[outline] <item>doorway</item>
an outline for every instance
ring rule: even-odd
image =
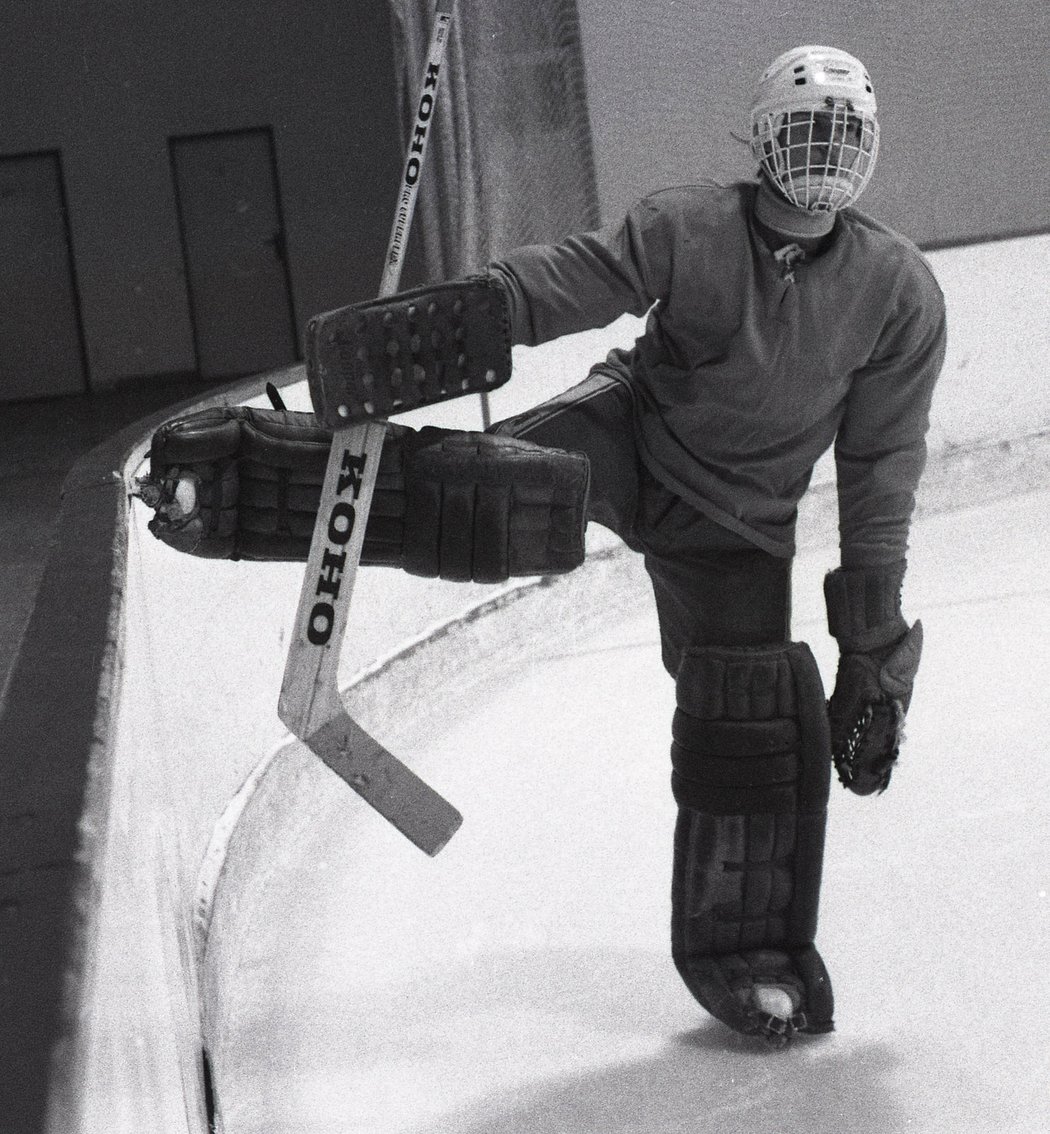
[[[217,379],[260,372],[296,361],[299,355],[272,131],[266,127],[249,130],[172,138],[169,143],[197,359],[197,370],[202,378]]]
[[[0,158],[0,402],[86,392],[87,384],[83,338],[60,157],[57,152],[50,151]]]

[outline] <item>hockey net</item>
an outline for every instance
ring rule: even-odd
[[[426,278],[433,281],[464,275],[520,245],[553,241],[573,232],[596,228],[600,221],[577,0],[537,0],[527,5],[496,5],[480,0],[458,0],[428,149],[428,169],[420,187],[416,222]],[[433,20],[433,0],[391,0],[400,112],[406,136],[415,113],[419,79]]]

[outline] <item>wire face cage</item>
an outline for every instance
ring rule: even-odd
[[[805,211],[822,212],[835,211],[849,205],[861,195],[873,172],[879,145],[879,126],[873,114],[857,110],[851,100],[828,97],[823,108],[785,112],[766,111],[755,114],[752,121],[752,150],[769,179],[788,201]]]

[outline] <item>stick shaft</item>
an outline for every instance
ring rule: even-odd
[[[439,0],[422,78],[414,123],[410,132],[398,199],[379,290],[379,297],[393,294],[398,288],[409,231],[415,210],[422,169],[428,146],[431,123],[436,105],[437,92],[452,19],[454,0]]]
[[[279,718],[301,739],[318,731],[325,721],[343,710],[337,680],[340,655],[349,613],[350,602],[363,547],[365,530],[386,426],[381,421],[334,432],[292,638],[285,669],[278,707]]]
[[[283,722],[370,804],[427,854],[437,854],[463,821],[458,812],[350,718],[343,707],[337,684],[338,664],[385,434],[386,424],[378,420],[335,431],[277,710]],[[449,36],[454,0],[438,0],[413,129],[410,138],[379,291],[381,297],[395,293],[398,287],[434,110],[444,54]]]

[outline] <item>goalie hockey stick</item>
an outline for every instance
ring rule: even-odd
[[[278,714],[283,723],[365,800],[426,854],[436,855],[463,822],[460,813],[357,724],[346,711],[337,687],[337,668],[386,428],[381,420],[335,430],[278,704]],[[434,22],[379,291],[380,298],[397,291],[425,153],[455,0],[437,0]]]

